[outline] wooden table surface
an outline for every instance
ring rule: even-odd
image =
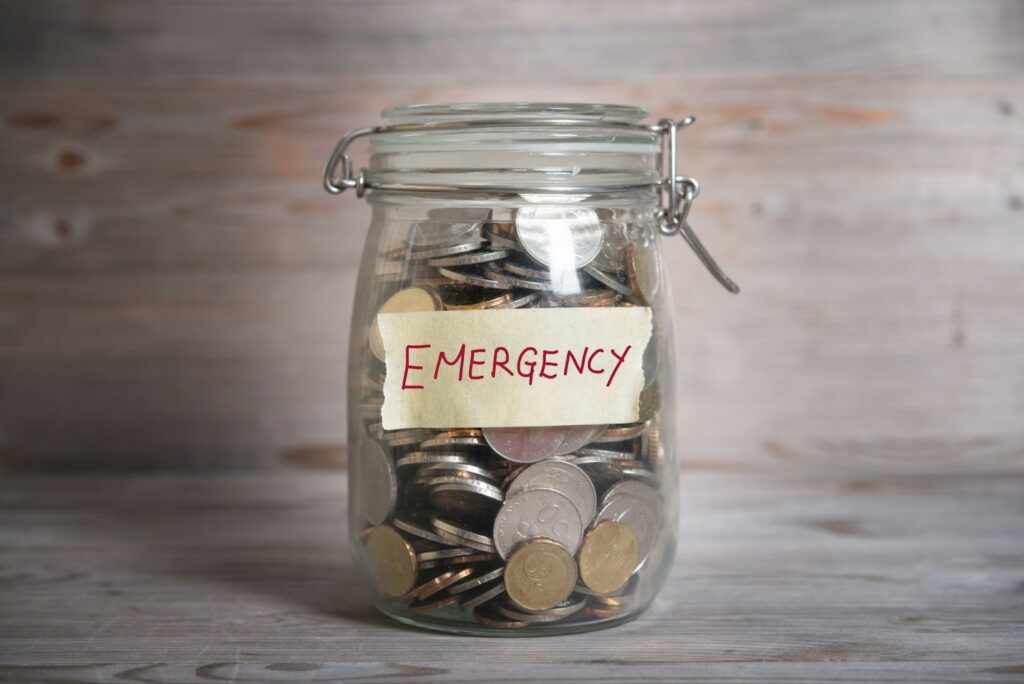
[[[1024,673],[1024,474],[840,476],[802,469],[706,468],[683,471],[680,551],[669,584],[651,610],[629,625],[585,635],[528,639],[464,638],[411,630],[377,615],[355,573],[347,548],[344,473],[309,470],[213,475],[15,475],[0,479],[0,682],[379,681],[779,681],[1022,681]]]

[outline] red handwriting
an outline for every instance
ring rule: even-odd
[[[433,379],[438,380],[443,373],[455,376],[458,382],[485,380],[487,376],[483,369],[490,365],[490,378],[496,378],[500,369],[510,377],[524,379],[531,387],[537,379],[554,380],[574,374],[580,376],[591,375],[598,376],[607,374],[606,387],[611,387],[616,375],[632,349],[632,345],[627,345],[623,350],[585,347],[581,351],[550,349],[539,350],[532,346],[523,347],[514,358],[507,347],[498,346],[491,350],[480,348],[467,349],[463,343],[454,351],[437,350],[433,366]],[[433,346],[428,344],[406,344],[405,349],[405,361],[401,389],[425,389],[423,384],[409,384],[410,372],[424,370],[426,366],[412,361],[413,350],[430,350]],[[604,362],[600,357],[607,353],[615,360]],[[429,354],[419,356],[419,360],[430,360]]]

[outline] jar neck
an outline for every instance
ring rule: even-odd
[[[400,107],[384,112],[391,125],[372,136],[369,175],[378,186],[435,189],[477,188],[497,192],[540,192],[579,193],[624,191],[653,185],[659,182],[662,144],[660,133],[637,122],[646,114],[642,109],[601,105],[510,105],[465,105]]]

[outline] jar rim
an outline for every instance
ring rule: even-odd
[[[647,110],[641,107],[627,105],[592,103],[526,102],[471,102],[465,103],[408,104],[389,107],[381,112],[381,117],[393,124],[472,120],[476,118],[522,120],[556,118],[586,122],[637,123],[648,116]]]

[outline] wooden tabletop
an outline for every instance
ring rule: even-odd
[[[779,681],[1024,681],[1024,475],[864,475],[707,467],[683,471],[680,550],[668,585],[652,609],[628,625],[584,635],[526,639],[467,638],[417,631],[394,624],[375,612],[347,551],[343,472],[299,470],[213,475],[4,475],[0,489],[0,680],[17,682],[396,681]]]

